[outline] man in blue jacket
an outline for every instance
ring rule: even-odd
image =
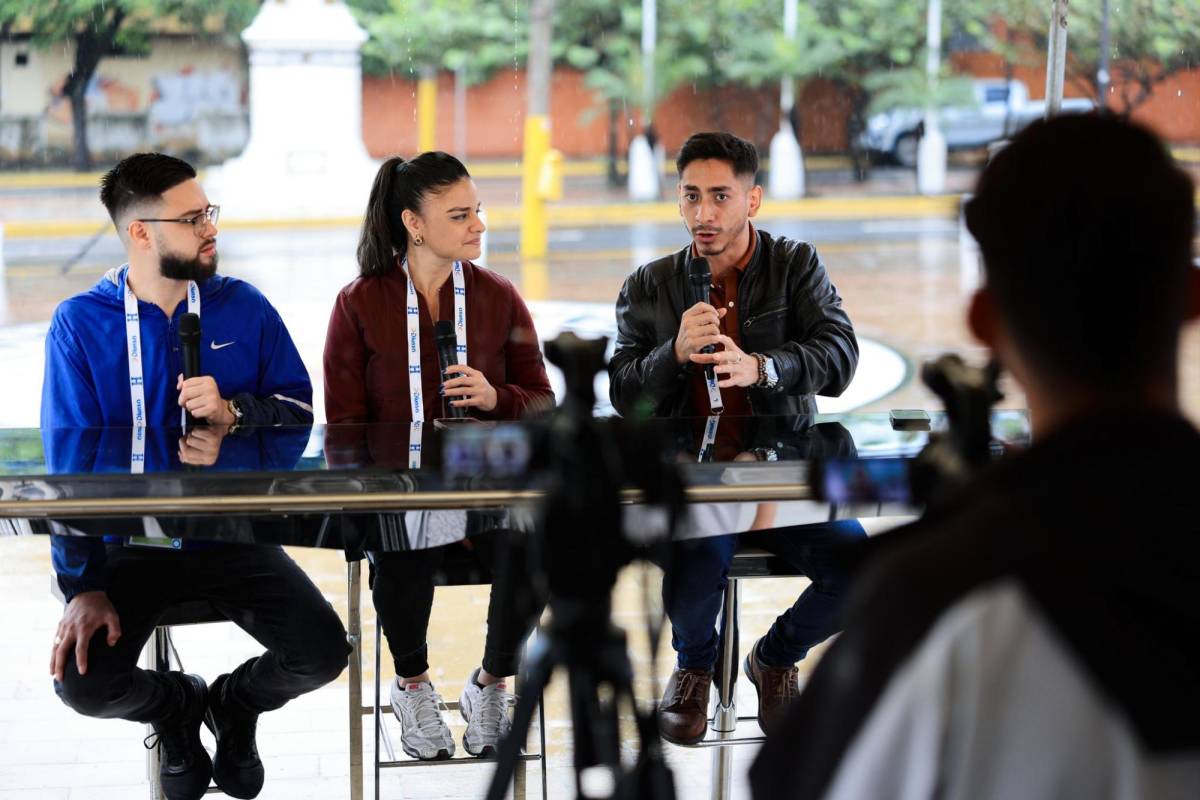
[[[163,751],[160,778],[165,795],[172,800],[200,798],[213,776],[227,796],[252,799],[261,789],[264,773],[255,742],[256,717],[334,679],[345,666],[348,649],[341,620],[298,566],[278,548],[185,543],[158,549],[85,537],[53,536],[53,564],[68,605],[57,630],[51,663],[57,693],[68,706],[88,716],[134,720],[152,725]],[[107,273],[94,288],[59,305],[47,335],[41,421],[52,471],[76,470],[78,453],[53,447],[55,428],[130,427],[130,471],[146,470],[146,429],[179,426],[183,409],[209,428],[180,442],[183,461],[208,462],[230,427],[312,423],[311,382],[277,310],[250,284],[216,274],[217,207],[210,205],[191,165],[162,154],[137,154],[122,161],[103,178],[100,195],[126,248],[128,263]],[[210,689],[200,676],[138,669],[137,657],[167,605],[190,599],[207,599],[268,649],[214,681]],[[179,318],[189,311],[202,317],[201,376],[184,380],[178,333]],[[213,761],[198,738],[202,721],[212,729],[218,743]]]

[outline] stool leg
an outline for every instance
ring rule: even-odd
[[[144,652],[144,659],[145,669],[155,671],[168,671],[170,666],[169,661],[168,629],[160,626],[156,628],[147,643]],[[146,761],[147,779],[150,786],[150,794],[151,800],[164,800],[159,780],[160,764],[160,754],[157,746],[147,751]],[[145,725],[147,737],[154,733],[152,725]]]
[[[514,776],[512,792],[512,800],[524,800],[527,796],[526,782],[527,778],[527,765],[523,759],[518,761],[514,769]],[[519,696],[521,689],[519,673],[513,676],[513,693]],[[528,747],[528,729],[526,735],[526,740],[523,744],[523,749]],[[526,638],[526,644],[532,639],[533,634]]]
[[[352,650],[349,662],[349,760],[350,800],[363,800],[362,683],[361,616],[360,598],[361,562],[357,559],[348,563],[347,583],[348,637]]]
[[[544,690],[539,697],[538,708],[539,718],[540,764],[542,787],[541,800],[547,800],[548,796],[547,752],[546,749],[546,727],[544,697]]]
[[[718,657],[717,669],[720,680],[720,687],[716,695],[716,707],[710,728],[716,732],[727,733],[735,730],[737,723],[736,694],[736,683],[739,670],[738,660],[738,620],[740,593],[739,579],[728,579],[722,611],[721,626],[723,633],[723,645]]]
[[[726,800],[732,796],[733,756],[733,746],[718,746],[713,748],[711,782],[711,800]]]
[[[727,583],[721,618],[722,638],[722,649],[718,656],[717,668],[721,679],[716,698],[716,707],[710,728],[718,733],[730,733],[736,730],[738,718],[736,704],[736,684],[739,671],[738,658],[738,625],[740,601],[740,580],[730,578]],[[728,746],[714,746],[711,773],[711,800],[726,800],[731,797],[733,766],[733,747]]]
[[[375,800],[380,800],[381,794],[381,770],[380,766],[382,741],[386,733],[384,729],[381,708],[381,659],[382,645],[381,636],[382,626],[376,614],[375,633],[375,662],[374,703],[373,716],[375,743],[374,748],[374,777],[375,785],[374,794]],[[395,760],[395,754],[389,739],[387,744],[389,760]]]

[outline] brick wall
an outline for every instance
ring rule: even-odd
[[[691,132],[724,128],[748,139],[765,149],[779,124],[777,87],[750,90],[730,86],[703,91],[686,86],[677,89],[658,105],[655,124],[668,153],[673,153]],[[507,70],[467,91],[467,153],[473,159],[520,158],[526,99],[524,70]],[[608,153],[608,110],[585,85],[583,73],[559,68],[553,76],[551,104],[553,145],[570,158],[600,157]],[[416,83],[400,77],[366,77],[363,86],[364,139],[371,155],[379,157],[393,153],[412,154],[417,142],[415,111]],[[809,153],[842,152],[848,148],[848,124],[851,111],[851,97],[830,81],[816,78],[800,87],[802,142]],[[1134,117],[1173,142],[1200,142],[1200,68],[1160,84],[1152,97],[1135,111]],[[441,149],[455,148],[453,76],[445,72],[438,77],[437,140]],[[1000,77],[1005,73],[1002,58],[990,53],[959,53],[951,58],[956,69],[982,77]],[[630,105],[619,108],[618,147],[622,153],[641,126],[641,115]],[[1045,66],[1018,66],[1013,76],[1027,83],[1032,100],[1044,97]],[[1068,83],[1066,96],[1085,96],[1086,88]]]
[[[751,90],[729,87],[700,91],[680,86],[657,107],[656,126],[667,151],[674,152],[692,131],[727,128],[765,148],[779,125],[778,88]],[[467,90],[467,154],[472,158],[520,158],[526,103],[525,71],[506,70]],[[598,157],[608,153],[609,108],[585,85],[582,72],[559,69],[553,75],[551,102],[552,144],[570,158]],[[363,77],[363,136],[370,155],[412,154],[417,146],[416,83],[404,77]],[[801,92],[803,143],[810,152],[841,151],[847,147],[846,124],[849,112],[849,100],[829,81],[817,80],[806,83]],[[454,83],[452,74],[443,73],[438,76],[437,139],[439,148],[455,148]],[[641,116],[632,106],[620,106],[617,143],[622,153],[641,127]]]

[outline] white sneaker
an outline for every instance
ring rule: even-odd
[[[407,755],[420,760],[445,760],[453,757],[455,746],[451,733],[442,715],[443,701],[430,682],[411,683],[402,687],[398,678],[393,681],[390,694],[393,711],[401,726],[401,747]]]
[[[460,698],[460,710],[467,726],[463,739],[464,749],[473,756],[496,756],[501,740],[510,734],[512,724],[508,711],[515,703],[515,696],[506,691],[506,685],[503,681],[482,688],[476,684],[477,668],[468,679]]]

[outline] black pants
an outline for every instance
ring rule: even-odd
[[[205,600],[267,648],[265,654],[247,661],[232,671],[229,684],[233,700],[249,711],[259,713],[276,709],[298,696],[332,681],[345,668],[350,650],[340,618],[301,569],[280,548],[233,545],[183,553],[114,546],[107,548],[108,596],[121,620],[122,636],[113,648],[106,645],[107,629],[98,630],[89,644],[87,674],[80,676],[73,657],[68,657],[63,682],[54,684],[57,693],[66,705],[86,716],[156,722],[169,718],[179,702],[177,683],[163,673],[137,668],[139,655],[168,606],[185,601]]]
[[[530,608],[526,597],[510,597],[505,587],[519,588],[516,581],[497,582],[498,564],[508,557],[509,532],[491,531],[469,538],[470,549],[462,542],[431,549],[373,554],[372,586],[374,605],[392,654],[397,675],[405,678],[420,675],[429,669],[427,634],[434,596],[435,574],[447,566],[471,562],[479,571],[474,577],[479,582],[491,581],[485,644],[482,667],[494,676],[509,676],[517,671],[521,646],[540,614],[540,608]]]

